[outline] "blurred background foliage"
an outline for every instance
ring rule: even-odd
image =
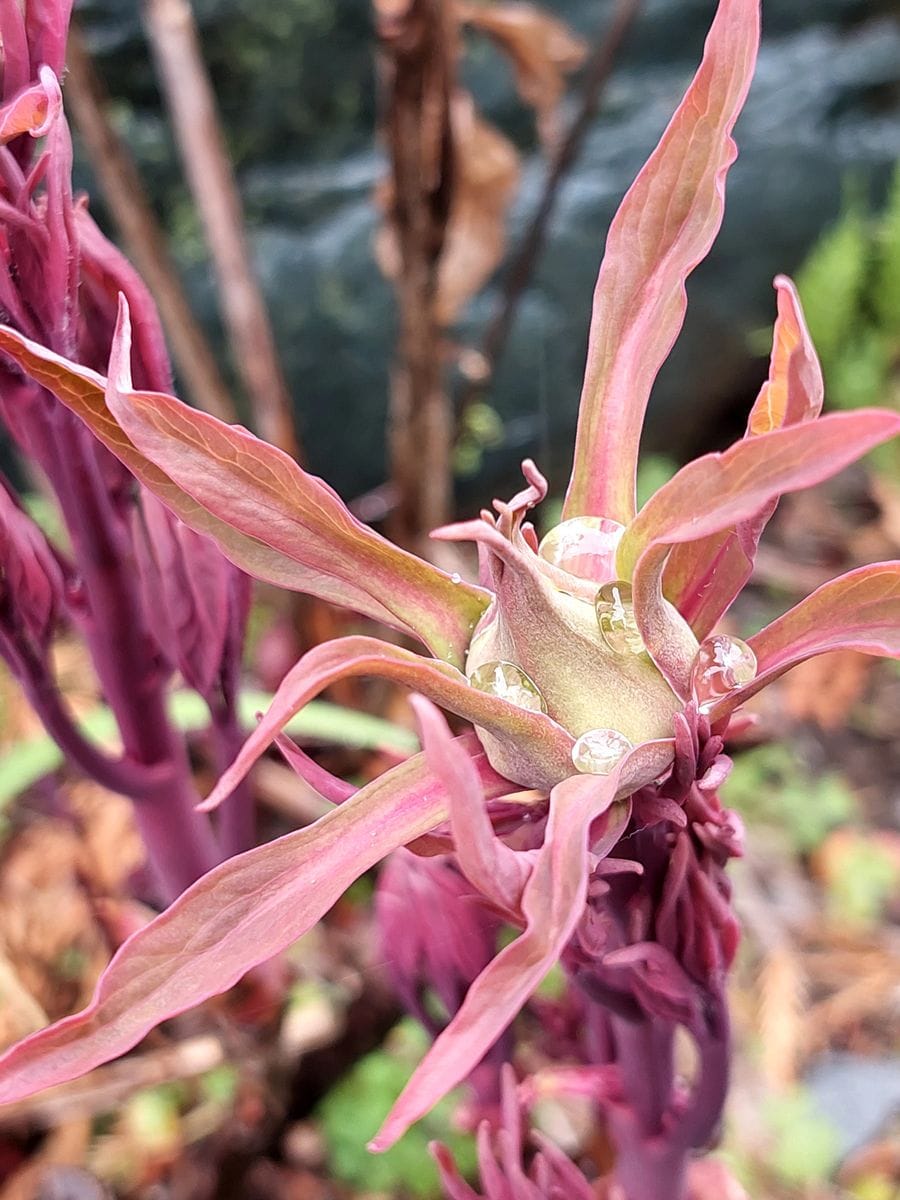
[[[747,931],[733,997],[741,1052],[723,1153],[758,1200],[896,1200],[900,1157],[891,1115],[900,1109],[896,934],[900,907],[900,673],[888,663],[863,666],[852,656],[828,664],[826,676],[796,671],[761,718],[761,742],[740,750],[723,796],[751,829],[749,859],[735,871],[737,904]],[[639,481],[642,499],[661,485],[681,460],[739,436],[765,368],[774,313],[773,275],[796,273],[833,407],[900,403],[900,6],[896,0],[764,0],[765,37],[757,78],[737,132],[742,154],[730,177],[725,226],[713,253],[691,280],[688,326],[655,392]],[[310,466],[351,499],[384,482],[388,372],[397,329],[392,290],[375,265],[376,188],[387,167],[377,138],[370,0],[193,0],[243,197],[249,230]],[[273,1132],[261,1064],[231,1044],[190,1080],[137,1089],[89,1130],[91,1170],[122,1195],[148,1197],[164,1175],[216,1157],[203,1139],[244,1140],[259,1157],[260,1185],[242,1179],[243,1196],[276,1195],[273,1171],[303,1179],[304,1198],[436,1194],[424,1143],[437,1135],[469,1166],[473,1150],[445,1103],[389,1155],[373,1160],[362,1149],[420,1056],[422,1033],[371,987],[371,899],[364,882],[341,902],[325,934],[296,948],[317,996],[295,996],[274,1039],[278,1070],[323,1016],[346,1057],[302,1076],[315,1105]],[[464,412],[455,457],[459,510],[469,513],[491,495],[515,488],[519,459],[537,457],[559,497],[570,453],[594,281],[609,218],[668,118],[697,60],[715,0],[644,0],[582,152],[566,183],[494,385]],[[162,107],[135,0],[80,0],[75,9],[113,102],[113,120],[135,155],[151,202],[168,234],[195,308],[230,370],[203,238]],[[900,448],[873,457],[876,484],[857,474],[829,495],[840,517],[827,517],[822,496],[787,501],[773,526],[771,551],[738,619],[753,629],[816,585],[815,571],[897,554],[900,500],[879,512],[873,500],[900,480]],[[522,183],[511,212],[507,245],[514,248],[540,194],[545,168],[532,115],[518,101],[510,67],[485,40],[470,36],[464,66],[466,85],[523,156]],[[0,813],[60,761],[5,676],[0,676]],[[306,709],[294,732],[313,741],[381,754],[408,748],[409,731],[325,704]],[[591,43],[609,22],[612,0],[543,0]],[[503,269],[450,332],[460,346],[477,342],[495,300]],[[47,995],[77,966],[71,946],[53,943]],[[79,711],[95,736],[108,736],[111,719],[92,691]],[[108,219],[83,152],[77,153],[77,178],[102,221]],[[278,820],[297,820],[275,778],[259,785]],[[179,727],[196,729],[195,697],[181,691],[174,702]],[[62,647],[60,677],[72,696],[84,690],[84,663],[67,668]],[[56,513],[36,501],[35,516],[52,528]],[[266,696],[246,695],[248,725]],[[71,877],[90,875],[76,847]],[[559,517],[551,499],[538,518],[551,524]],[[251,654],[260,677],[264,636]]]
[[[385,480],[384,424],[395,319],[390,287],[374,264],[372,242],[378,218],[370,197],[386,166],[373,132],[376,117],[372,22],[368,0],[265,0],[199,0],[195,7],[244,198],[254,248],[310,463],[344,494],[353,497]],[[731,176],[725,226],[713,253],[693,277],[688,325],[655,393],[646,447],[678,459],[728,440],[765,370],[761,355],[748,354],[748,332],[773,320],[772,276],[797,270],[820,235],[839,215],[848,178],[853,178],[859,216],[880,209],[900,147],[900,28],[896,0],[765,0],[765,43],[750,100],[737,130],[742,154]],[[505,486],[525,453],[537,457],[560,491],[577,409],[592,289],[608,222],[623,193],[666,122],[697,60],[714,5],[712,0],[646,0],[624,46],[597,119],[562,191],[541,258],[485,405],[470,415],[457,462],[464,508]],[[133,0],[86,0],[76,8],[115,104],[116,121],[138,157],[150,195],[172,238],[195,305],[221,345],[212,284],[196,218],[179,170]],[[524,157],[523,180],[509,221],[508,244],[513,247],[539,195],[544,171],[532,115],[518,101],[509,64],[485,38],[469,34],[463,72],[484,114],[511,138]],[[545,6],[592,43],[609,23],[612,0],[549,0]],[[453,333],[463,345],[477,339],[494,298],[491,288],[468,307]],[[810,279],[837,328],[844,329],[833,279],[825,288]],[[79,180],[90,188],[90,174],[82,161]]]

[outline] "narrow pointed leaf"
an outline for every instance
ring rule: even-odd
[[[622,579],[632,578],[636,616],[649,652],[682,697],[687,694],[692,648],[697,642],[682,616],[662,597],[664,567],[672,546],[705,538],[751,519],[783,493],[810,487],[831,477],[877,445],[900,434],[900,415],[884,410],[864,409],[849,413],[832,414],[805,425],[776,430],[736,443],[726,452],[707,455],[685,466],[647,503],[623,535],[618,552],[618,569]]]
[[[760,538],[776,507],[777,499],[766,505],[755,517],[704,539],[674,546],[666,565],[663,586],[664,595],[689,623],[699,640],[707,636],[750,578]],[[817,419],[824,399],[824,383],[821,368],[810,336],[795,285],[783,275],[774,280],[778,295],[778,316],[775,327],[769,374],[751,411],[746,438]]]
[[[324,643],[310,650],[285,677],[276,694],[272,704],[202,807],[209,810],[229,795],[292,716],[298,712],[323,689],[339,679],[369,675],[386,678],[418,692],[448,710],[516,746],[526,778],[513,781],[527,787],[551,786],[573,772],[571,758],[572,738],[544,714],[525,710],[470,686],[464,676],[449,664],[439,663],[372,638],[348,637]]]
[[[824,399],[824,383],[822,371],[807,325],[797,288],[787,276],[778,276],[775,280],[778,302],[778,315],[775,326],[769,374],[751,411],[746,435],[753,436],[816,419],[820,415]]]
[[[814,486],[835,475],[876,446],[900,434],[900,415],[889,410],[861,409],[854,412],[829,414],[810,424],[781,429],[737,442],[725,452],[708,454],[686,465],[649,500],[622,537],[617,561],[624,578],[630,578],[639,557],[648,547],[694,541],[752,517],[767,503],[781,494]]]
[[[759,671],[753,682],[729,695],[712,710],[711,717],[714,721],[729,713],[790,668],[811,657],[836,650],[854,650],[880,657],[900,658],[900,562],[894,561],[859,568],[827,583],[749,640],[757,658]]]
[[[28,134],[35,138],[42,137],[48,130],[61,110],[62,98],[58,81],[53,71],[44,65],[39,71],[39,81],[27,86],[0,108],[0,144],[5,144],[17,136]]]
[[[720,0],[699,70],[662,139],[630,189],[610,227],[596,290],[572,475],[565,503],[564,516],[599,515],[627,523],[634,516],[636,463],[642,425],[653,382],[680,332],[686,309],[685,280],[709,250],[723,220],[725,177],[737,154],[731,133],[749,90],[759,42],[759,0]]]
[[[394,546],[352,516],[329,485],[303,471],[291,458],[239,427],[228,425],[165,394],[134,391],[129,377],[129,312],[123,300],[108,382],[94,372],[71,363],[9,329],[0,328],[0,349],[84,420],[99,439],[188,526],[212,537],[230,560],[258,578],[342,604],[418,637],[437,655],[460,663],[476,621],[488,602],[488,596]]]
[[[529,869],[527,856],[516,852],[496,836],[483,802],[479,778],[471,757],[453,737],[445,719],[436,706],[422,696],[413,696],[411,700],[421,729],[424,753],[435,777],[441,780],[447,792],[451,831],[457,862],[464,875],[477,891],[503,912],[515,916],[522,894],[522,889]]]
[[[124,943],[102,976],[89,1007],[46,1028],[10,1049],[0,1060],[0,1103],[9,1103],[82,1074],[130,1049],[159,1023],[228,989],[254,966],[274,956],[318,922],[353,881],[392,850],[423,835],[447,818],[446,792],[431,776],[421,753],[378,778],[309,827],[227,861],[194,884],[171,907]],[[486,799],[501,794],[509,786],[491,771],[481,753],[475,759]]]
[[[636,778],[644,778],[646,747],[639,747],[608,776],[572,776],[553,789],[546,837],[524,889],[521,908],[524,932],[498,955],[472,985],[458,1013],[436,1041],[413,1076],[369,1148],[385,1151],[443,1096],[466,1077],[517,1014],[558,959],[584,911],[589,870],[588,833],[594,820],[609,809],[616,797],[632,793]],[[599,852],[608,851],[624,827],[620,819],[610,816],[614,834]]]

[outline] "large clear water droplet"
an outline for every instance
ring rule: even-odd
[[[634,616],[631,585],[622,580],[603,584],[598,591],[595,600],[595,609],[602,637],[609,649],[619,655],[643,653],[645,647]]]
[[[483,664],[470,674],[468,678],[470,685],[481,691],[497,696],[521,708],[536,712],[546,712],[546,705],[539,690],[531,678],[520,668],[513,663],[502,661],[492,661]]]
[[[611,519],[595,517],[580,517],[565,521],[550,530],[540,543],[538,554],[548,562],[575,576],[600,583],[616,577],[615,558],[618,545],[625,527]]]
[[[715,702],[736,689],[752,682],[757,674],[758,666],[756,657],[751,647],[744,640],[724,635],[716,635],[706,639],[701,645],[692,667],[692,687],[701,709],[705,710],[713,706]]]
[[[625,735],[614,729],[595,729],[585,732],[575,743],[572,750],[572,761],[577,771],[584,774],[609,775],[622,758],[633,748],[633,744]]]

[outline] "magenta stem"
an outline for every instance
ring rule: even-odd
[[[248,780],[244,779],[218,808],[216,826],[218,837],[224,856],[229,857],[246,851],[255,844],[256,828],[256,818],[253,792]],[[216,763],[220,775],[234,761],[245,739],[245,735],[239,724],[233,704],[219,708],[212,706],[212,734],[214,739]]]
[[[115,714],[127,761],[146,767],[160,767],[160,781],[139,795],[133,793],[138,824],[164,899],[171,900],[220,861],[221,855],[207,818],[193,810],[197,797],[184,744],[171,727],[166,711],[166,675],[158,661],[154,643],[145,622],[124,512],[118,510],[100,459],[106,454],[76,417],[60,406],[53,406],[48,448],[52,454],[52,479],[71,538],[85,600],[82,627],[106,701]],[[116,473],[121,470],[111,458],[109,468]],[[131,501],[123,495],[122,511]]]

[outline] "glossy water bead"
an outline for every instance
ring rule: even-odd
[[[632,600],[632,590],[630,584],[622,581],[616,581],[603,584],[598,591],[595,600],[595,609],[602,637],[609,649],[620,655],[641,653],[646,649],[635,619]]]
[[[586,774],[609,775],[622,758],[633,748],[633,744],[625,735],[614,729],[595,729],[587,732],[577,739],[572,750],[572,761],[578,772]]]
[[[701,708],[707,708],[732,691],[749,683],[756,677],[758,668],[756,657],[751,647],[743,640],[725,635],[715,635],[707,639],[701,644],[692,669],[692,686]]]
[[[482,664],[468,678],[470,685],[481,691],[497,696],[521,708],[536,712],[546,712],[546,706],[540,691],[529,676],[520,668],[513,663],[502,661],[493,661]]]
[[[594,517],[580,517],[565,521],[550,530],[540,543],[539,553],[546,561],[579,578],[599,581],[610,578],[615,572],[614,562],[617,548],[625,527],[611,519]]]

